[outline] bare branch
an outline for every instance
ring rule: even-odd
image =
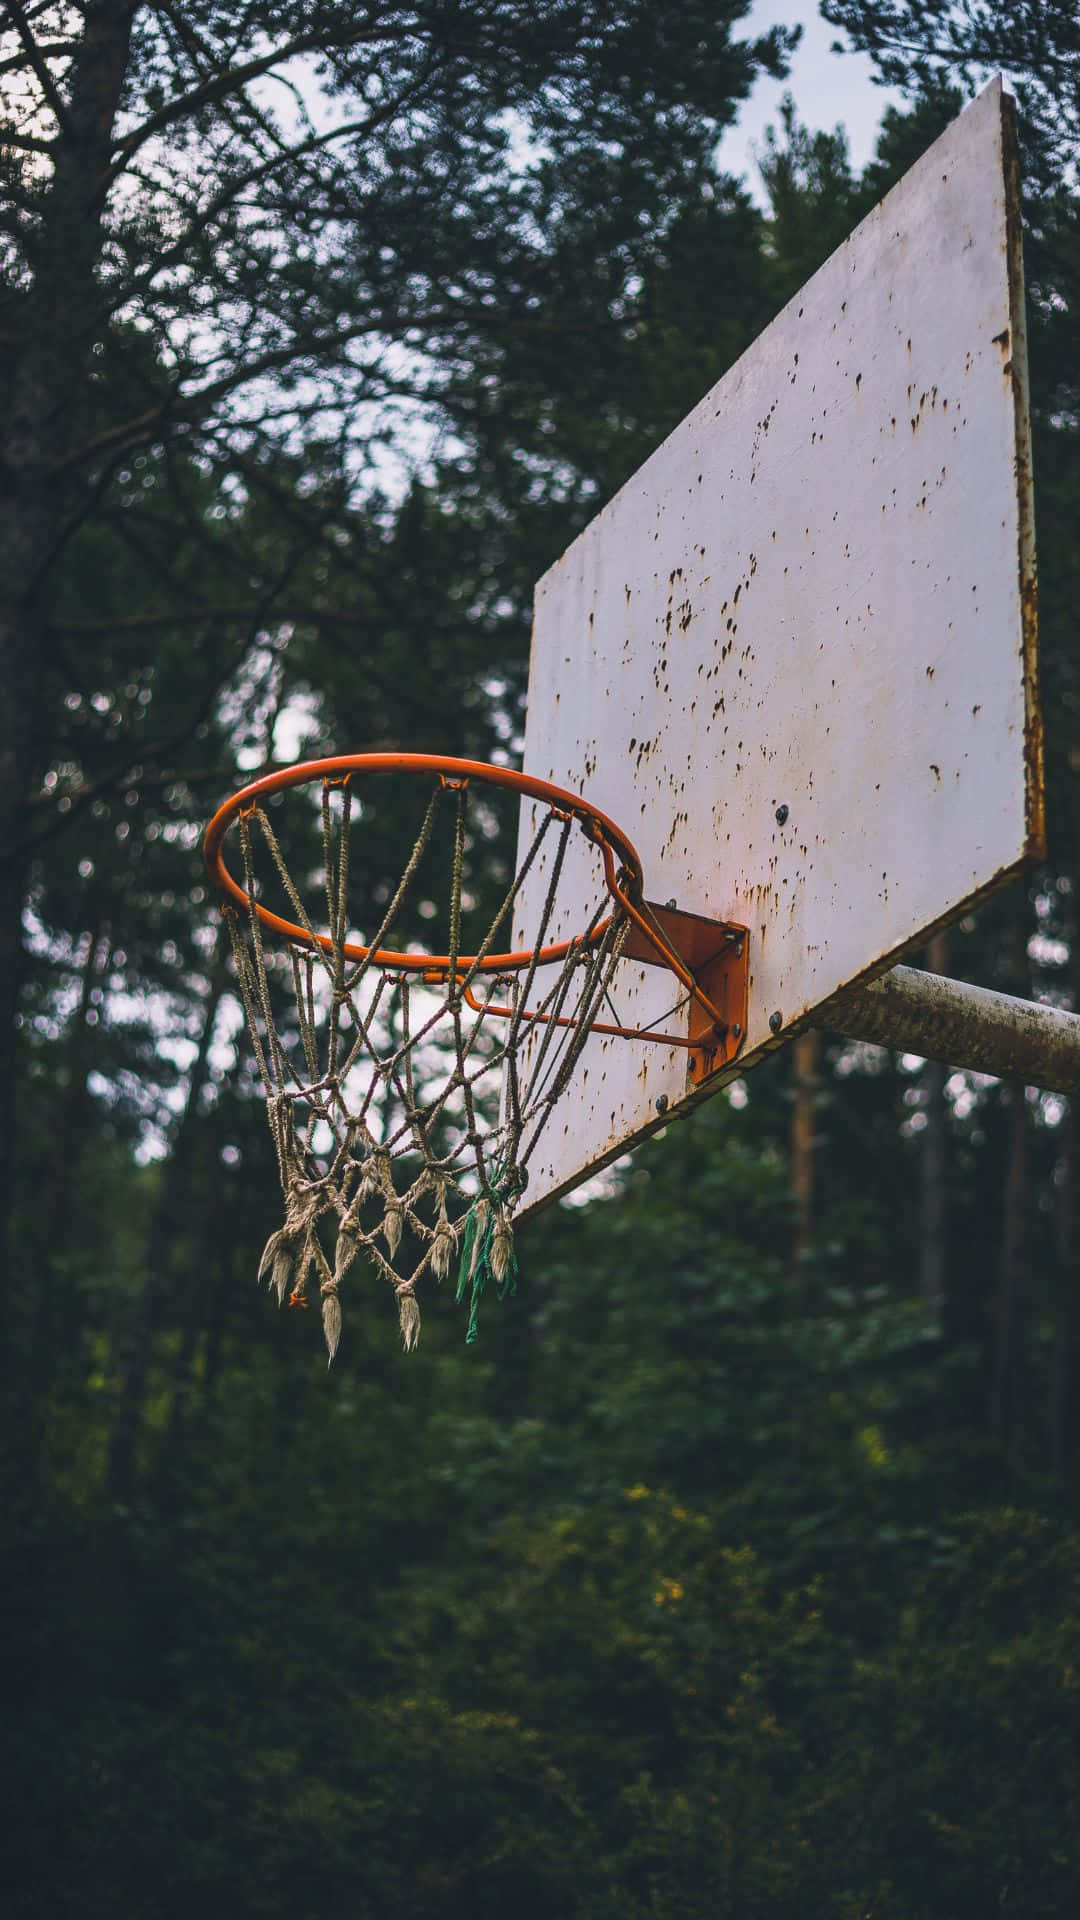
[[[30,152],[53,154],[54,142],[33,136],[20,134],[9,127],[0,130],[0,147],[7,146]]]
[[[362,119],[353,119],[318,133],[314,132],[290,147],[276,138],[277,152],[222,187],[206,206],[192,208],[189,223],[170,245],[157,253],[144,275],[119,287],[103,312],[108,313],[149,291],[157,279],[185,257],[197,232],[205,232],[246,190],[270,177],[283,158],[296,163],[317,155],[339,141],[353,137],[369,138],[419,99],[435,72],[445,63],[445,54],[432,51],[412,85],[371,111]]]
[[[115,159],[107,174],[107,184],[116,178],[139,147],[169,126],[188,117],[200,108],[236,93],[252,81],[270,72],[277,66],[305,52],[327,51],[327,37],[321,33],[307,33],[295,37],[263,56],[219,73],[164,106],[118,143]],[[333,42],[341,50],[370,38],[377,29],[351,29]]]
[[[49,469],[50,475],[55,475],[104,453],[127,450],[133,447],[146,444],[152,436],[148,430],[161,422],[171,406],[171,398],[165,400],[114,428],[102,433]]]
[[[251,620],[265,610],[264,601],[244,605],[191,608],[180,610],[112,619],[57,621],[50,623],[47,632],[61,638],[96,638],[115,633],[164,631],[174,627],[203,626],[213,622],[227,624],[235,620]],[[275,611],[274,618],[293,623],[308,623],[348,627],[356,624],[355,613],[308,605],[295,605],[287,602]]]
[[[28,835],[15,851],[17,857],[33,856],[40,848],[67,830],[74,820],[98,799],[132,784],[134,769],[150,762],[168,760],[184,746],[208,715],[217,696],[227,681],[237,662],[231,660],[228,668],[211,689],[209,698],[203,701],[182,730],[167,740],[134,749],[119,767],[96,780],[48,796],[55,806],[61,799],[69,801],[68,807],[35,833]],[[187,779],[178,772],[171,775],[172,779]]]
[[[282,370],[297,360],[315,357],[332,349],[336,352],[357,339],[379,334],[380,328],[374,320],[367,320],[349,328],[290,342],[237,365],[232,372],[180,398],[175,388],[158,405],[74,449],[48,471],[54,476],[87,462],[100,454],[152,443],[155,432],[167,415],[177,424],[196,425],[207,417],[217,402],[268,373]]]
[[[72,128],[67,116],[66,108],[34,37],[20,0],[7,0],[8,11],[11,16],[17,33],[47,101],[61,130],[70,137]]]
[[[73,55],[79,51],[79,43],[58,41],[49,43],[39,48],[39,52],[46,57],[65,57]],[[0,60],[0,77],[12,71],[19,71],[25,68],[27,61],[27,55],[14,55],[4,60]]]
[[[167,768],[151,775],[145,772],[145,758],[127,761],[120,778],[113,774],[105,776],[112,791],[127,784],[138,787],[139,791],[159,791],[167,786],[180,783],[189,787],[211,785],[224,790],[235,783],[235,768],[229,766],[179,770]],[[96,785],[92,790],[83,787],[67,788],[61,792],[53,791],[33,794],[27,804],[31,813],[57,804],[59,798],[69,798],[81,807],[104,794]],[[53,836],[47,828],[39,838],[43,841]],[[69,823],[70,813],[65,815],[64,827]]]

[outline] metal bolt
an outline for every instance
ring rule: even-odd
[[[786,822],[789,816],[789,808],[787,804],[782,804],[776,808],[775,818],[778,825],[783,826]]]
[[[658,1114],[663,1114],[667,1111],[669,1104],[669,1098],[665,1095],[660,1095],[655,1102],[655,1108]]]
[[[665,905],[668,910],[677,910],[677,902],[675,898],[666,900]]]
[[[776,1010],[769,1017],[769,1026],[772,1033],[775,1034],[779,1032],[783,1024],[783,1017],[781,1011]]]

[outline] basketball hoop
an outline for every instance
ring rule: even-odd
[[[485,763],[423,754],[367,754],[310,761],[275,771],[238,791],[214,815],[204,837],[205,865],[223,894],[239,989],[263,1085],[285,1203],[285,1219],[266,1244],[259,1270],[282,1301],[301,1307],[317,1281],[327,1348],[332,1361],[341,1331],[340,1285],[361,1254],[393,1286],[406,1350],[419,1339],[418,1283],[428,1270],[440,1282],[458,1262],[457,1297],[469,1299],[468,1340],[476,1339],[479,1300],[490,1283],[500,1298],[516,1288],[513,1213],[527,1185],[530,1159],[594,1032],[688,1049],[691,1078],[737,1051],[745,1021],[743,931],[652,906],[643,899],[641,861],[621,828],[581,797],[529,776]],[[400,879],[385,895],[370,939],[355,934],[348,904],[354,781],[390,774],[417,776],[428,787],[428,799]],[[536,804],[512,880],[469,951],[465,925],[476,913],[465,884],[478,789],[502,789]],[[689,1033],[643,1031],[602,1019],[623,957],[669,967],[690,1007]],[[321,786],[323,932],[290,872],[265,804],[288,788]],[[595,905],[570,937],[552,938],[568,847],[579,832],[595,854]],[[542,911],[528,947],[512,946],[514,908],[528,875],[547,875]],[[420,950],[408,934],[411,914],[438,911],[429,893],[444,894],[445,951]],[[728,1012],[731,961],[741,962],[742,1026]],[[689,965],[675,941],[703,929],[712,945]],[[225,865],[225,836],[236,827],[243,882]],[[267,904],[267,889],[278,886],[294,918]],[[431,886],[441,843],[445,857],[438,887]]]

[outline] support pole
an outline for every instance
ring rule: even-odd
[[[899,965],[872,983],[849,989],[830,1006],[824,1023],[828,1030],[894,1050],[908,1052],[963,1068],[1062,1093],[1080,1093],[1080,1015]]]

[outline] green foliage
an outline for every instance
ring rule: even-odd
[[[881,80],[923,97],[959,84],[969,91],[1002,69],[1016,88],[1029,167],[1041,191],[1056,191],[1075,159],[1080,128],[1080,26],[1072,0],[1011,0],[1006,8],[987,0],[968,0],[958,7],[953,0],[822,0],[821,12],[829,22],[845,30],[853,47],[871,55]]]
[[[54,1440],[50,1501],[31,1526],[17,1584],[12,1729],[32,1764],[13,1771],[23,1907],[182,1914],[195,1900],[257,1914],[521,1912],[600,1916],[748,1912],[779,1920],[805,1913],[975,1916],[996,1901],[1027,1915],[1056,1913],[1075,1879],[1080,1783],[1075,1741],[1080,1528],[1037,1505],[964,1507],[931,1450],[903,1437],[924,1399],[925,1326],[871,1217],[825,1219],[818,1312],[804,1311],[785,1259],[785,1170],[772,1142],[768,1077],[741,1113],[718,1101],[640,1156],[621,1196],[556,1211],[525,1234],[522,1289],[466,1353],[449,1297],[427,1315],[424,1346],[406,1367],[379,1291],[351,1300],[347,1342],[328,1381],[314,1326],[271,1307],[242,1272],[229,1362],[202,1391],[180,1448],[167,1420],[149,1433],[138,1508],[109,1511],[90,1476],[72,1477]],[[94,1461],[93,1397],[88,1390],[67,1445]]]

